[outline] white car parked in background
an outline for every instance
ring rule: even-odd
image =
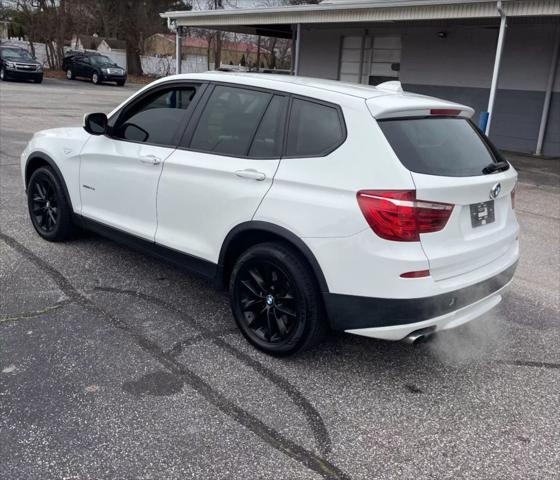
[[[88,228],[208,277],[229,288],[234,319],[247,339],[258,348],[273,355],[287,355],[314,345],[328,328],[389,340],[414,339],[470,321],[497,305],[515,270],[519,254],[517,223],[513,208],[517,174],[470,121],[472,108],[433,98],[402,92],[397,81],[372,87],[309,78],[248,74],[207,73],[167,77],[143,88],[107,116],[93,113],[85,117],[84,128],[61,128],[37,133],[22,154],[22,170],[33,226],[44,239],[56,241],[68,238],[76,226]]]

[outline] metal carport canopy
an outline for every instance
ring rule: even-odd
[[[400,22],[438,20],[500,18],[500,27],[488,108],[488,121],[485,132],[489,133],[500,68],[500,63],[507,23],[505,19],[515,17],[551,17],[560,15],[560,0],[370,0],[331,0],[319,4],[290,6],[271,8],[237,9],[221,9],[201,11],[174,11],[162,13],[161,17],[166,18],[169,27],[177,31],[177,72],[180,72],[180,38],[182,27],[199,27],[269,36],[288,37],[292,32],[295,48],[292,73],[299,75],[300,30],[302,24],[334,24]],[[540,128],[539,138],[543,135],[546,128],[547,119],[544,113]],[[547,97],[553,82],[549,82],[550,86],[547,90]]]
[[[324,2],[318,5],[304,5],[269,8],[205,10],[197,11],[173,11],[162,13],[162,17],[175,26],[198,27],[215,27],[225,30],[227,26],[237,27],[241,26],[311,24],[328,23],[379,22],[432,20],[444,19],[495,18],[500,16],[496,8],[496,1],[480,0],[397,0],[389,1],[372,0],[366,1],[328,3]],[[505,14],[509,17],[560,15],[560,0],[512,0],[503,2]]]

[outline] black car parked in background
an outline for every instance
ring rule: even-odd
[[[97,53],[89,52],[69,52],[64,59],[62,67],[66,73],[67,79],[72,80],[78,77],[90,79],[95,84],[99,84],[106,81],[112,82],[116,82],[117,85],[122,86],[126,83],[127,77],[126,70],[113,62],[109,57]]]
[[[10,79],[19,80],[31,80],[36,83],[41,83],[43,79],[43,65],[35,59],[28,51],[22,48],[14,46],[2,45],[0,48],[0,80],[5,81]]]

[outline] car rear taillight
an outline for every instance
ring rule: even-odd
[[[446,116],[457,116],[460,114],[461,110],[453,109],[431,109],[430,112],[431,115]]]
[[[422,278],[430,276],[430,271],[428,270],[421,270],[419,271],[414,271],[403,273],[399,276],[402,278]]]
[[[453,204],[416,200],[416,190],[395,190],[391,191],[363,190],[357,193],[358,204],[368,224],[379,237],[389,240],[398,241],[420,241],[420,234],[436,232],[444,228],[453,210]]]

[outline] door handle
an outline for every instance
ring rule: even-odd
[[[266,179],[266,175],[262,172],[252,169],[246,169],[244,170],[239,170],[235,172],[235,175],[239,177],[244,178],[250,179],[258,181],[262,181]]]
[[[154,155],[147,155],[145,156],[141,156],[140,158],[140,162],[146,164],[154,165],[158,165],[161,163],[161,159],[158,157]]]

